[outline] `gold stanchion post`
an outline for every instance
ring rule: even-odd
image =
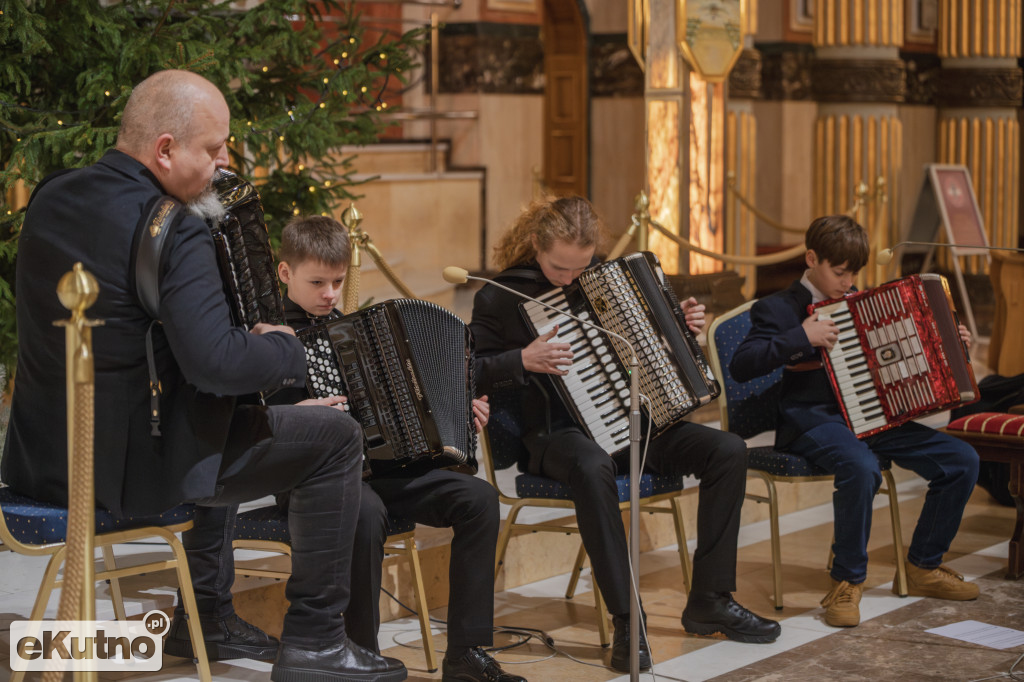
[[[99,288],[95,278],[78,262],[61,279],[56,290],[61,303],[71,311],[71,319],[55,321],[55,325],[65,327],[66,347],[67,425],[69,488],[67,543],[65,573],[58,610],[58,620],[95,620],[94,538],[95,528],[94,473],[94,399],[95,391],[91,327],[100,325],[103,321],[86,319],[85,312],[98,298]],[[96,671],[75,671],[74,680],[96,681]],[[46,671],[43,682],[59,681],[63,676],[60,671]]]

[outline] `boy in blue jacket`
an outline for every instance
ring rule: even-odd
[[[852,292],[854,279],[869,257],[869,243],[864,229],[852,218],[840,215],[817,218],[809,227],[805,238],[807,271],[787,289],[763,298],[751,308],[752,327],[728,366],[736,380],[747,381],[784,366],[775,447],[802,456],[835,475],[832,589],[822,601],[828,625],[850,628],[860,623],[859,605],[867,567],[867,546],[872,516],[872,501],[881,483],[880,460],[891,461],[924,477],[930,484],[908,553],[908,594],[956,600],[976,599],[980,590],[941,563],[955,535],[978,475],[978,456],[968,444],[913,421],[860,440],[847,426],[821,360],[821,348],[831,349],[839,334],[834,322],[808,313],[808,305]],[[961,324],[960,335],[969,346],[971,336]]]

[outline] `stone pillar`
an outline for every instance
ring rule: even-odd
[[[1020,127],[1018,117],[1024,90],[1024,78],[1016,63],[1021,54],[1021,0],[940,0],[938,46],[942,63],[936,97],[939,110],[937,159],[940,163],[961,164],[969,169],[990,245],[1017,247],[1019,232]],[[985,273],[986,258],[979,256],[962,259],[964,270],[970,273]],[[951,268],[948,251],[939,249],[937,255],[940,263]]]
[[[844,213],[854,205],[861,186],[865,187],[877,201],[868,201],[855,217],[867,230],[872,242],[871,257],[858,282],[861,287],[878,284],[886,277],[882,268],[874,266],[874,253],[899,239],[900,230],[897,219],[901,187],[902,129],[897,105],[904,100],[905,85],[904,66],[898,54],[903,41],[903,0],[816,0],[813,43],[816,55],[812,76],[814,97],[819,104],[815,134],[814,187],[814,215]],[[884,190],[884,201],[878,185],[880,177]]]
[[[689,117],[687,92],[689,71],[678,51],[675,32],[677,5],[675,0],[649,0],[650,21],[647,42],[644,95],[647,138],[647,172],[646,183],[649,196],[651,217],[674,234],[688,234],[688,197],[686,189],[689,175],[688,144]],[[669,239],[652,230],[646,247],[658,255],[667,273],[677,273],[686,266],[679,247]],[[641,235],[641,249],[644,243]]]

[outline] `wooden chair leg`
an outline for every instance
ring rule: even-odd
[[[119,578],[112,577],[107,580],[110,586],[110,595],[116,620],[123,621],[127,619]],[[102,554],[105,566],[107,570],[114,571],[117,569],[116,558],[111,545],[104,545],[102,548]]]
[[[583,569],[586,556],[585,546],[581,543],[570,577],[569,583],[564,598],[569,599],[573,598],[578,582],[580,576]]]
[[[782,610],[784,605],[782,583],[781,548],[778,501],[777,491],[774,482],[765,475],[764,479],[766,486],[769,508],[773,582],[775,609]]]
[[[428,672],[436,672],[438,668],[437,658],[431,628],[429,611],[420,563],[414,537],[410,536],[404,542],[406,553],[409,558],[416,596],[423,647],[427,664]]]
[[[496,549],[495,564],[494,570],[496,579],[504,560],[504,558],[510,539],[512,530],[519,512],[522,507],[521,503],[518,502],[512,505],[499,535]]]
[[[883,475],[889,498],[889,507],[893,536],[893,542],[896,566],[895,586],[899,596],[904,597],[908,596],[908,588],[906,568],[906,558],[903,545],[901,523],[898,498],[894,479],[890,470],[884,470]]]
[[[61,547],[50,559],[45,570],[29,619],[33,621],[42,620],[51,595],[57,580],[57,575],[62,564],[66,553],[65,547]],[[26,675],[25,671],[11,671],[10,682],[23,682]]]
[[[176,536],[169,532],[163,531],[158,534],[165,540],[175,556],[176,562],[176,573],[179,583],[179,588],[188,624],[189,632],[193,647],[200,682],[211,682],[212,677],[208,658],[206,652],[199,616],[186,556],[183,546]]]
[[[688,549],[683,515],[682,512],[682,501],[680,497],[678,496],[672,498],[671,502],[673,509],[673,516],[677,539],[678,549],[680,556],[681,567],[684,581],[687,593],[692,588],[692,564]]]

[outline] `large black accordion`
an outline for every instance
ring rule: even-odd
[[[209,222],[217,253],[218,263],[228,297],[234,323],[250,331],[257,323],[284,324],[284,317],[276,270],[260,198],[253,185],[226,169],[219,169],[213,178],[213,186],[226,213],[218,220]]]
[[[640,251],[585,270],[573,284],[537,296],[538,300],[625,337],[636,350],[640,368],[639,392],[647,397],[641,408],[656,436],[692,411],[716,398],[721,390],[699,345],[687,326],[677,296],[669,286],[655,254]],[[560,327],[555,341],[570,344],[575,355],[568,375],[551,377],[561,399],[587,434],[612,455],[624,450],[629,445],[629,367],[632,356],[629,347],[620,340],[534,302],[524,302],[519,305],[528,324],[538,336],[547,333],[556,324]]]
[[[382,302],[335,320],[296,332],[307,349],[307,388],[311,397],[347,396],[351,414],[362,425],[367,459],[372,475],[387,475],[415,464],[417,472],[431,468],[450,468],[476,473],[476,437],[471,406],[474,393],[473,362],[469,329],[461,319],[433,303],[409,299],[399,299]]]

